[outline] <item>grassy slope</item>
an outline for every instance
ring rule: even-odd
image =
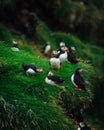
[[[52,86],[52,87],[45,84],[44,79],[49,68],[48,61],[47,59],[38,58],[35,56],[26,51],[22,50],[19,52],[12,52],[10,47],[4,47],[6,46],[1,44],[0,47],[1,57],[1,63],[3,63],[1,69],[1,77],[0,75],[1,82],[0,80],[1,86],[0,84],[1,88],[0,95],[5,99],[6,103],[4,101],[3,105],[7,104],[6,107],[8,110],[8,102],[11,107],[11,104],[16,104],[14,105],[15,109],[15,112],[18,111],[15,105],[20,105],[18,106],[19,111],[21,111],[23,111],[20,109],[24,109],[24,113],[23,114],[24,118],[22,119],[24,120],[27,115],[27,119],[24,122],[26,123],[26,121],[28,118],[27,114],[30,109],[33,111],[33,117],[29,117],[32,118],[38,123],[36,124],[35,124],[37,128],[39,127],[43,129],[44,127],[48,129],[49,128],[53,127],[52,125],[57,128],[58,126],[61,130],[61,127],[65,127],[67,130],[68,125],[69,125],[68,121],[65,117],[60,107],[55,103],[57,100],[57,94],[58,90],[56,87]],[[25,75],[23,71],[21,66],[23,62],[30,63],[34,63],[38,66],[42,66],[44,68],[45,72],[45,74],[44,75],[38,74],[34,78],[28,77]],[[22,122],[19,122],[21,127],[23,125],[23,121]],[[6,113],[12,115],[12,112],[12,111]],[[18,112],[18,116],[20,116],[20,112]],[[28,122],[27,124],[24,125],[28,126]],[[55,94],[56,92],[56,96],[54,96]],[[2,103],[2,99],[1,97],[1,101]],[[19,121],[18,117],[15,117],[18,119]],[[33,126],[35,125],[33,124],[32,124]],[[14,116],[15,113],[13,115]],[[63,123],[64,121],[64,125]]]
[[[3,42],[0,42],[0,96],[1,94],[0,103],[0,107],[2,111],[2,117],[0,122],[0,126],[2,127],[4,126],[12,128],[14,127],[14,121],[15,123],[15,127],[21,129],[19,128],[32,129],[40,129],[44,130],[48,129],[57,130],[72,130],[76,129],[76,126],[66,117],[65,113],[62,108],[58,104],[59,92],[63,91],[61,87],[57,88],[56,86],[52,86],[48,85],[44,82],[44,80],[47,74],[51,69],[49,65],[49,59],[45,58],[44,59],[41,55],[37,57],[37,54],[34,55],[33,49],[30,48],[30,47],[24,39],[23,37],[16,37],[17,41],[19,41],[20,45],[20,52],[14,52],[11,50],[11,46],[10,42],[11,40]],[[90,100],[92,99],[93,95],[91,91],[92,87],[93,87],[90,82],[88,82],[87,88],[87,92],[83,92],[75,91],[73,85],[70,80],[70,78],[74,71],[77,67],[81,67],[85,69],[86,70],[84,75],[86,80],[89,81],[93,74],[93,67],[89,64],[82,61],[82,62],[76,65],[72,65],[68,63],[64,63],[62,66],[60,73],[56,71],[55,72],[56,75],[58,75],[62,76],[65,80],[66,81],[62,84],[66,89],[66,94],[72,94],[73,105],[77,106],[78,104],[83,102],[87,105],[90,105]],[[43,43],[49,40],[54,48],[55,48],[56,44],[53,43],[60,43],[55,40],[54,40],[50,30],[46,29],[44,25],[39,23],[39,26],[37,26],[37,30],[38,40],[42,46]],[[34,63],[38,66],[43,68],[45,70],[45,74],[44,75],[40,74],[37,74],[34,78],[28,77],[25,74],[21,66],[23,62],[28,63]],[[76,45],[76,38],[71,38],[73,37],[69,36],[72,41],[75,40],[72,45]],[[77,49],[80,49],[81,46],[85,47],[84,46],[83,44],[79,42],[79,46],[77,46]],[[8,39],[10,39],[14,36],[8,36]],[[43,34],[43,30],[45,30],[44,32]],[[57,38],[61,40],[63,39]],[[38,51],[38,55],[40,54]]]

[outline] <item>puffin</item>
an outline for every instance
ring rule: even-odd
[[[81,1],[85,4],[83,5],[88,5],[90,1],[88,0],[83,0]]]
[[[18,42],[14,40],[12,42],[12,49],[11,47],[12,51],[18,52],[19,50],[18,46]]]
[[[84,121],[83,115],[82,114],[80,110],[79,109],[75,115],[75,120],[76,124],[80,124],[79,123]]]
[[[49,59],[51,60],[49,62],[52,68],[52,71],[54,69],[58,69],[59,72],[61,66],[61,62],[59,58],[53,57]]]
[[[44,48],[44,55],[49,57],[50,56],[51,46],[49,42],[47,42]]]
[[[36,67],[34,64],[27,64],[23,63],[22,66],[24,70],[27,75],[34,76],[34,74],[38,72],[43,73],[44,73],[44,70],[41,68]]]
[[[14,40],[12,42],[12,47],[18,47],[18,42]]]
[[[78,61],[75,56],[73,52],[75,51],[75,47],[72,46],[68,48],[69,50],[67,53],[68,57],[67,55],[67,59],[70,63],[74,64],[78,63]]]
[[[91,128],[89,126],[88,127],[86,123],[82,122],[80,122],[78,126],[78,129],[76,130],[91,130]]]
[[[67,61],[67,56],[68,58],[67,52],[69,51],[67,47],[62,47],[60,51],[60,53],[59,51],[57,57],[59,57],[59,58],[61,62],[61,63]]]
[[[57,53],[61,53],[61,54],[65,52],[67,47],[66,47],[64,42],[60,42],[59,46],[59,50],[58,48]]]
[[[83,78],[80,74],[82,71],[83,73],[83,69],[79,68],[78,67],[75,71],[75,73],[71,76],[71,80],[74,85],[75,86],[77,90],[82,90],[80,91],[85,90],[86,90],[86,87],[85,82]]]
[[[83,122],[84,118],[83,120],[83,116],[81,111],[78,107],[75,111],[75,109],[71,109],[73,110],[69,111],[69,114],[68,114],[71,119],[75,119],[74,120],[77,125],[79,122]]]
[[[57,50],[53,50],[51,54],[51,57],[56,57],[57,59],[60,55],[66,53],[64,52],[68,50],[68,48],[64,46],[63,46],[61,47]]]
[[[58,76],[54,76],[54,74],[50,71],[45,79],[45,82],[48,84],[57,86],[64,82],[65,80],[62,78]]]

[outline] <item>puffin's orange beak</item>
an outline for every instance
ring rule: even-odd
[[[66,52],[69,52],[69,49],[67,47]]]
[[[79,125],[80,122],[77,122],[76,120],[75,124],[78,125]]]

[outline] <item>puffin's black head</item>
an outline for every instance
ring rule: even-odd
[[[46,45],[50,45],[50,42],[46,42]]]
[[[29,68],[28,64],[23,63],[22,66],[25,71]]]
[[[69,52],[75,52],[76,50],[74,46],[71,46],[67,49],[69,49]]]
[[[83,120],[83,116],[81,112],[79,111],[78,111],[75,116],[75,119],[76,123],[83,122],[84,118]]]
[[[78,73],[83,72],[83,69],[81,68],[77,68],[76,71]]]

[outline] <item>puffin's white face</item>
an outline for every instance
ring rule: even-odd
[[[64,42],[60,42],[60,47],[65,47],[65,43]]]
[[[48,76],[53,76],[53,72],[52,74],[51,70],[48,74]]]
[[[82,122],[79,123],[81,124],[79,124],[81,128],[85,126],[86,125]]]
[[[76,50],[74,46],[73,47],[72,45],[71,50],[75,52]]]
[[[62,49],[60,50],[67,51],[68,51],[68,48],[64,46],[60,48]]]
[[[80,69],[77,71],[82,72],[83,72],[83,69]]]

